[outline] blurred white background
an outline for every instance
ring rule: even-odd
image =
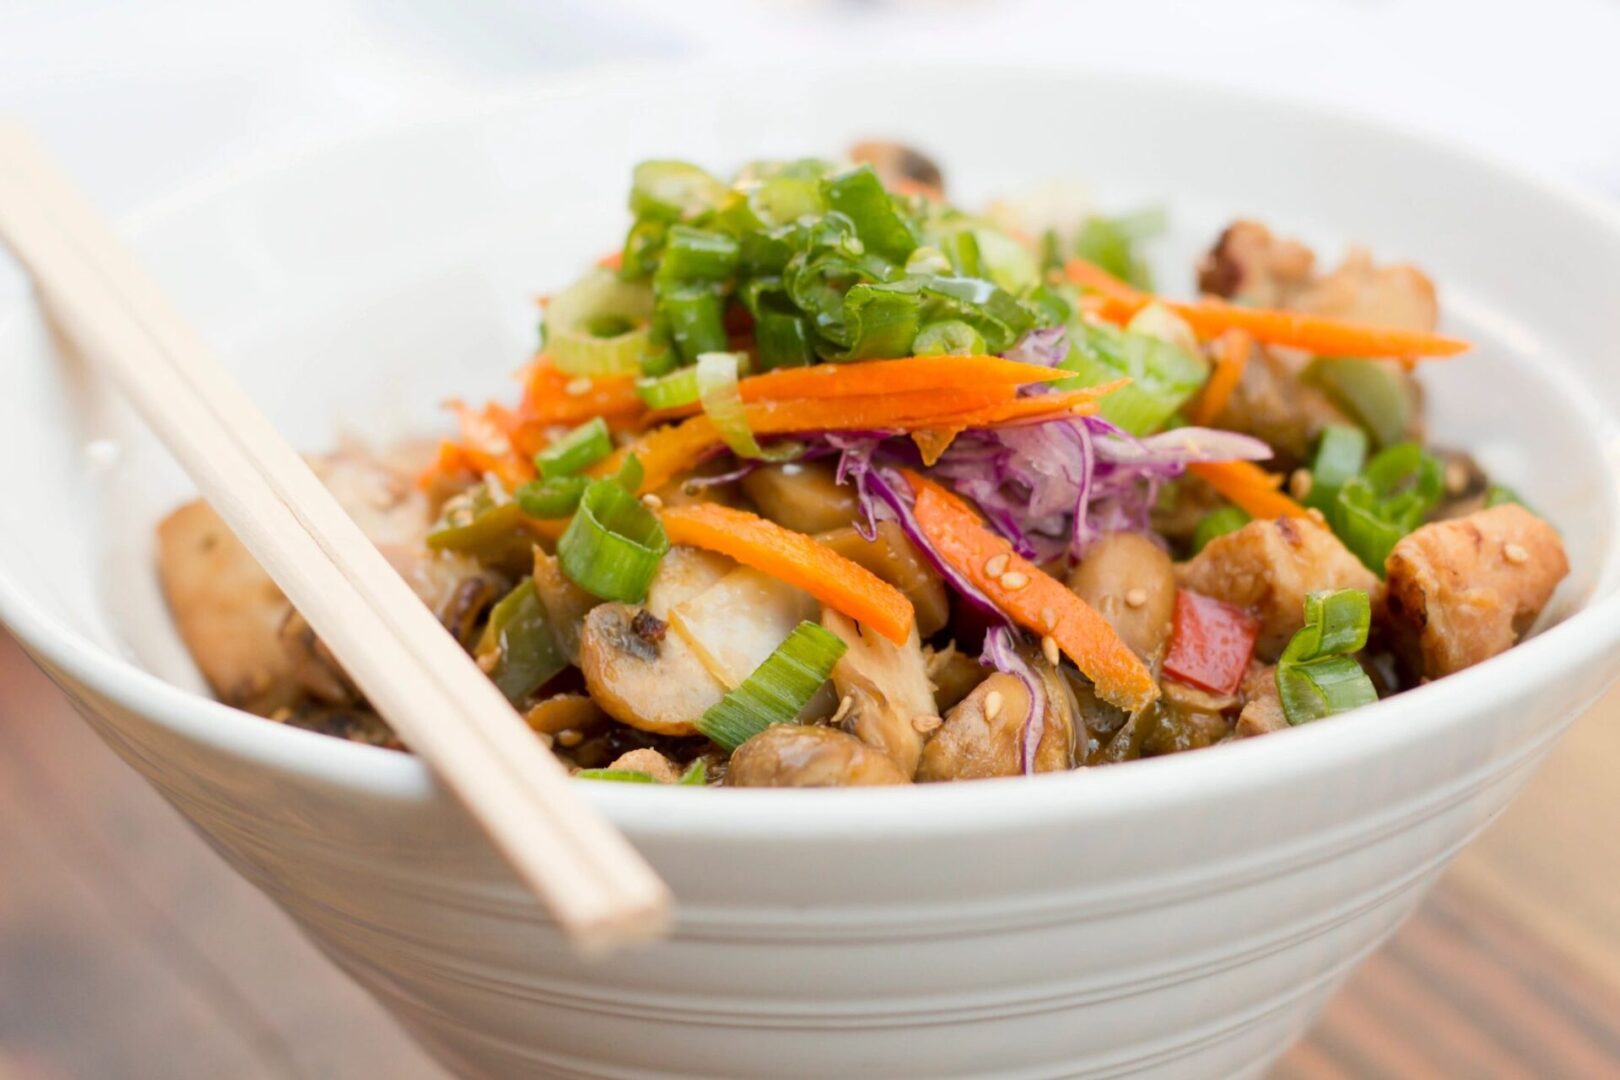
[[[349,128],[516,90],[527,81],[592,65],[686,58],[714,64],[810,54],[860,58],[937,57],[942,65],[969,59],[1176,74],[1340,103],[1503,153],[1533,167],[1620,197],[1620,0],[1003,0],[285,0],[271,4],[214,0],[0,0],[0,110],[32,122],[110,211],[125,212],[223,167]]]

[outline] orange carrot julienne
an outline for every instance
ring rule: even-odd
[[[1233,329],[1222,335],[1218,341],[1214,369],[1192,414],[1193,424],[1208,425],[1221,413],[1241,379],[1252,350],[1253,341],[1248,333],[1240,329]]]
[[[1270,473],[1249,461],[1224,461],[1220,462],[1196,462],[1188,465],[1188,470],[1202,478],[1221,495],[1256,519],[1267,520],[1283,517],[1308,517],[1309,512],[1281,490],[1282,476]]]
[[[1186,321],[1200,339],[1210,340],[1231,329],[1243,329],[1260,342],[1296,348],[1321,356],[1358,356],[1376,358],[1445,358],[1471,349],[1469,342],[1443,335],[1278,309],[1247,308],[1211,299],[1192,303],[1162,299],[1135,289],[1085,260],[1073,259],[1064,268],[1071,281],[1096,290],[1103,297],[1098,312],[1109,321],[1123,324],[1148,303],[1159,302]]]
[[[915,497],[914,513],[919,527],[937,554],[1017,622],[1039,636],[1049,636],[1093,683],[1102,699],[1133,712],[1151,704],[1160,694],[1151,672],[1102,615],[1064,585],[1015,553],[1010,542],[985,526],[971,508],[940,485],[917,474],[907,472]]]
[[[751,513],[712,502],[664,509],[659,516],[670,542],[715,551],[805,591],[821,602],[877,632],[897,644],[905,644],[912,634],[915,617],[913,606],[900,591],[857,564],[805,534],[795,532]]]

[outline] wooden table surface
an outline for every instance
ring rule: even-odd
[[[269,902],[232,874],[179,817],[103,746],[10,640],[0,633],[0,1080],[100,1078],[437,1077],[441,1075],[367,998],[335,971]],[[1619,691],[1579,722],[1508,814],[1458,860],[1414,919],[1352,979],[1314,1030],[1276,1069],[1279,1079],[1469,1076],[1538,1078],[1620,1076],[1620,786],[1613,782],[1620,756]]]

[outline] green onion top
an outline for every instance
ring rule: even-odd
[[[543,480],[551,480],[575,474],[612,453],[611,437],[605,420],[600,416],[580,425],[539,451],[535,457],[535,465]]]
[[[699,731],[729,752],[773,724],[793,722],[826,680],[847,646],[837,636],[815,623],[804,621],[752,674],[695,722]]]
[[[1309,722],[1375,702],[1378,698],[1373,683],[1353,656],[1366,646],[1371,622],[1370,600],[1362,589],[1312,592],[1305,599],[1305,625],[1291,638],[1277,665],[1276,681],[1285,715],[1291,725]]]
[[[557,552],[563,573],[587,592],[603,599],[636,603],[642,601],[670,542],[656,516],[618,479],[594,480],[584,491],[576,512],[558,543]]]

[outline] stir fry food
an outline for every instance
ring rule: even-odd
[[[543,300],[541,343],[515,403],[454,404],[461,433],[430,452],[342,449],[315,462],[329,488],[543,739],[584,778],[644,783],[809,786],[896,784],[1058,772],[1211,746],[1343,714],[1501,654],[1528,633],[1569,568],[1558,533],[1460,451],[1426,446],[1417,367],[1465,352],[1466,343],[1436,333],[1436,292],[1425,274],[1354,251],[1330,271],[1305,247],[1246,220],[1227,227],[1197,267],[1197,300],[1157,295],[1140,247],[1161,224],[1153,212],[1108,219],[1003,203],[974,215],[947,202],[941,171],[920,152],[867,142],[846,161],[754,162],[728,181],[683,161],[649,161],[635,169],[625,241],[569,287]],[[159,527],[160,577],[186,644],[223,701],[279,721],[379,745],[399,745],[305,623],[204,503],[179,509]]]

